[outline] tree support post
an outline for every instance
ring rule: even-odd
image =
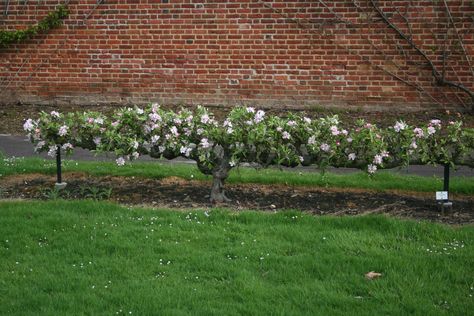
[[[445,198],[440,201],[439,204],[440,204],[442,213],[445,214],[447,210],[451,211],[453,202],[449,200],[449,190],[450,170],[450,165],[451,164],[448,163],[444,164],[444,171],[443,186],[443,190],[445,194]]]
[[[59,145],[57,145],[56,153],[57,181],[55,185],[55,187],[57,190],[61,190],[65,188],[67,184],[66,182],[62,182],[62,171],[61,152],[61,146]]]

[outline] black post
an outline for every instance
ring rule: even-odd
[[[450,169],[450,165],[448,164],[444,164],[444,181],[443,190],[447,192],[449,192],[449,185]]]
[[[61,165],[61,147],[59,144],[57,147],[56,157],[57,173],[57,183],[62,183]]]

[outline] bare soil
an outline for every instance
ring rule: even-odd
[[[61,197],[68,199],[87,198],[104,199],[128,205],[143,205],[178,209],[224,207],[237,211],[246,210],[274,211],[292,209],[319,215],[337,215],[387,214],[394,217],[433,221],[457,225],[474,223],[474,196],[451,196],[454,201],[452,209],[442,212],[431,193],[399,192],[393,191],[383,192],[355,189],[339,189],[304,187],[295,187],[283,185],[237,184],[226,184],[226,195],[232,199],[232,203],[216,205],[209,203],[210,182],[190,181],[175,177],[160,179],[148,179],[132,177],[119,177],[111,176],[101,177],[91,176],[81,173],[65,173],[64,178],[68,186],[60,193]],[[54,176],[35,174],[9,176],[0,180],[0,198],[50,199],[55,197],[54,186],[55,180]]]

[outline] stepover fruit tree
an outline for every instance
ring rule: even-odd
[[[151,104],[145,108],[131,107],[119,109],[109,117],[97,112],[78,112],[63,114],[54,111],[50,113],[42,112],[37,120],[27,119],[23,126],[38,152],[46,151],[54,157],[59,149],[70,153],[76,147],[102,152],[115,152],[117,165],[122,165],[143,155],[159,158],[172,159],[181,156],[196,161],[199,171],[213,177],[210,198],[212,202],[226,202],[230,200],[225,196],[224,183],[232,168],[244,163],[265,167],[272,165],[280,165],[289,167],[315,165],[323,169],[329,166],[358,168],[372,174],[380,169],[411,164],[441,164],[474,166],[474,130],[462,127],[462,122],[442,122],[435,119],[421,126],[411,126],[400,120],[386,129],[360,120],[352,127],[343,126],[336,115],[313,120],[299,113],[288,113],[286,117],[271,115],[251,107],[234,107],[223,121],[218,121],[206,108],[199,106],[193,110],[183,109],[177,112],[165,109],[156,104]]]

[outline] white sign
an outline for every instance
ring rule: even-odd
[[[448,200],[448,192],[446,191],[437,191],[436,194],[436,200]]]

